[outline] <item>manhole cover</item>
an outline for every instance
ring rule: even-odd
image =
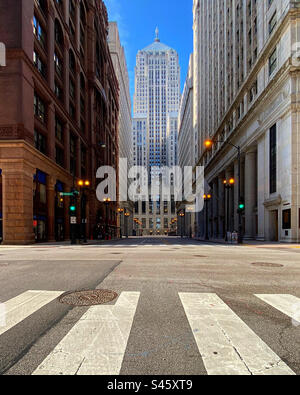
[[[75,306],[86,306],[101,305],[112,301],[118,297],[118,294],[113,291],[107,290],[84,290],[82,291],[68,292],[64,294],[59,297],[59,302],[65,304]]]
[[[255,266],[266,267],[284,267],[284,265],[272,263],[264,262],[255,262],[251,264]]]

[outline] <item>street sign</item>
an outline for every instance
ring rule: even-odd
[[[77,224],[77,217],[70,217],[70,223],[73,224]]]
[[[73,196],[73,193],[60,193],[60,196]]]

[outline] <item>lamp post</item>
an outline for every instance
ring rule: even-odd
[[[125,211],[124,217],[125,215],[125,222],[126,234],[126,238],[127,238],[129,237],[128,232],[128,218],[130,217],[130,213],[126,212]]]
[[[230,220],[229,216],[230,206],[230,189],[234,186],[235,182],[235,180],[236,179],[232,178],[228,180],[224,180],[224,186],[227,193],[226,194],[226,203],[227,201],[226,208],[226,230],[225,241],[228,241],[229,224]]]
[[[204,144],[207,150],[211,149],[214,143],[223,143],[227,144],[231,146],[237,150],[238,170],[238,202],[239,200],[238,207],[237,211],[238,213],[238,243],[241,244],[243,243],[243,237],[242,220],[243,210],[240,209],[241,206],[243,202],[243,199],[241,195],[241,147],[235,145],[229,141],[215,140],[208,139],[206,140],[205,140]]]
[[[118,208],[118,212],[120,216],[120,236],[121,240],[123,238],[122,229],[122,214],[124,213],[124,209],[122,208]]]
[[[205,240],[209,240],[209,233],[208,229],[209,225],[208,216],[208,205],[212,197],[211,194],[206,194],[202,196],[204,197],[203,198],[205,203],[206,211],[205,209],[206,213],[205,215],[206,217],[205,236]]]
[[[106,198],[102,201],[104,201],[106,209],[106,212],[105,216],[106,214],[105,225],[105,231],[107,239],[108,239],[109,234],[108,229],[108,207],[111,201],[111,199],[110,198]]]
[[[78,185],[82,191],[81,202],[81,234],[83,237],[83,242],[86,243],[87,243],[86,227],[87,221],[87,215],[86,211],[87,201],[87,197],[85,193],[85,192],[90,186],[90,181],[88,180],[80,180],[79,182],[78,180]]]
[[[181,219],[181,238],[183,238],[183,231],[184,225],[183,223],[185,215],[182,211],[179,215],[179,216]]]

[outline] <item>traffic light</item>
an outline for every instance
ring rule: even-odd
[[[73,213],[73,216],[76,212],[76,205],[72,203],[70,205],[70,214],[72,215]]]
[[[243,197],[242,199],[241,197],[240,202],[238,208],[238,212],[239,214],[243,214],[245,211],[245,205]]]

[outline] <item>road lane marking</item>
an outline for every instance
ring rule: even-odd
[[[254,295],[273,307],[294,320],[295,322],[299,322],[300,318],[300,299],[292,295],[286,294],[265,294],[267,295],[259,294]]]
[[[31,291],[31,290],[23,293],[14,298],[7,301],[8,302],[3,303],[4,307],[3,311],[4,317],[1,317],[1,322],[5,324],[0,326],[0,335],[1,335],[13,327],[18,324],[41,308],[60,296],[64,292],[52,291]]]
[[[215,294],[181,293],[179,295],[195,338],[200,353],[203,359],[208,375],[293,375],[294,373],[228,306]]]
[[[140,296],[140,292],[122,292],[118,300],[115,305],[106,305],[90,307],[87,311],[49,355],[33,373],[33,375],[119,375],[136,310]]]

